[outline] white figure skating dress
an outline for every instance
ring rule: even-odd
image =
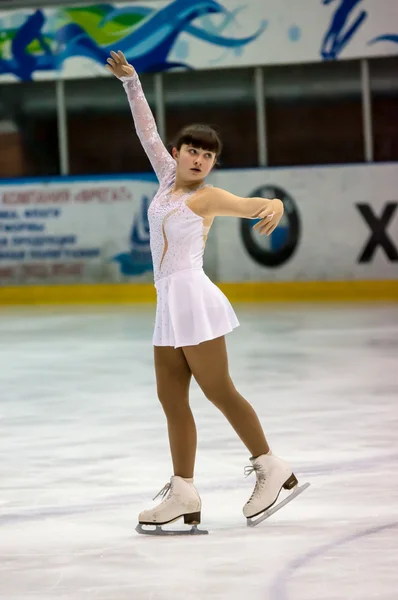
[[[153,342],[154,346],[166,346],[179,347],[193,345],[222,336],[232,331],[239,323],[233,309],[228,300],[218,287],[212,283],[203,270],[203,256],[205,244],[209,229],[204,227],[204,219],[193,212],[187,204],[193,192],[177,196],[171,193],[176,177],[176,163],[163,144],[157,130],[156,124],[144,94],[137,73],[130,77],[123,77],[122,81],[129,100],[137,134],[157,176],[160,186],[150,205],[148,213],[150,232],[150,241],[157,298],[156,316]]]

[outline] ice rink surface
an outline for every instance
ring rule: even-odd
[[[139,511],[153,506],[152,499],[172,475],[164,416],[156,397],[151,340],[155,306],[137,307],[1,309],[0,318],[0,599],[10,600],[398,600],[398,307],[393,305],[290,305],[234,305],[242,326],[227,337],[232,378],[240,392],[253,404],[261,419],[273,452],[290,461],[301,483],[311,482],[310,488],[288,506],[254,529],[247,527],[241,510],[254,487],[254,474],[245,480],[243,472],[250,456],[222,415],[203,397],[195,382],[192,386],[192,404],[198,427],[198,455],[195,481],[202,498],[202,527],[209,529],[209,536],[160,538],[138,535],[135,531]]]

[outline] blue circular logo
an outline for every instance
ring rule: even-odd
[[[278,198],[284,203],[284,214],[278,226],[270,236],[260,235],[253,227],[259,220],[241,219],[241,234],[244,245],[248,253],[256,262],[262,266],[271,268],[278,267],[282,265],[292,258],[298,246],[301,235],[301,223],[297,207],[293,199],[286,191],[279,187],[270,185],[264,185],[253,191],[250,197]]]

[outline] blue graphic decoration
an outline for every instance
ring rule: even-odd
[[[285,246],[288,241],[289,235],[289,224],[287,218],[284,216],[281,221],[277,228],[273,231],[271,235],[267,237],[261,237],[261,246],[266,248],[269,252],[278,252]],[[252,228],[261,220],[255,219],[250,222]],[[253,235],[259,235],[255,231]]]
[[[364,10],[354,17],[354,21],[348,25],[347,24],[355,8],[364,0],[337,0],[339,5],[336,9],[331,21],[329,28],[326,33],[323,40],[321,50],[321,55],[324,60],[336,60],[340,54],[348,44],[368,17],[368,13]],[[322,0],[323,5],[329,5],[336,0]]]
[[[249,36],[238,38],[225,36],[225,31],[231,23],[236,23],[236,10],[232,13],[216,0],[175,0],[158,9],[133,5],[121,7],[105,4],[45,10],[39,9],[25,17],[24,22],[7,29],[0,20],[0,74],[13,74],[22,80],[32,80],[35,73],[59,70],[67,59],[74,57],[89,58],[104,66],[111,50],[122,50],[138,72],[157,72],[179,67],[186,69],[193,68],[186,61],[189,54],[188,41],[179,39],[182,33],[216,46],[231,49],[238,53],[248,44],[256,40],[265,30],[267,22],[261,22],[256,32]],[[212,15],[221,15],[225,18],[219,27],[210,26]],[[168,57],[176,45],[178,61],[170,61]]]
[[[149,197],[143,196],[140,209],[134,219],[130,236],[130,252],[120,253],[114,256],[112,260],[119,263],[120,271],[124,276],[136,276],[153,270],[153,266],[150,249],[149,226],[147,213],[150,202]]]
[[[301,28],[296,25],[292,25],[294,26],[291,26],[288,32],[288,37],[291,42],[297,42],[301,40],[302,34]]]
[[[378,42],[391,42],[397,44],[398,44],[398,34],[387,34],[376,37],[369,42],[369,45],[372,45]]]

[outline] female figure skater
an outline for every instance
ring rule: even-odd
[[[204,273],[202,260],[205,242],[214,217],[219,215],[260,219],[256,226],[263,233],[269,235],[279,223],[283,213],[283,204],[279,199],[241,198],[221,189],[205,185],[204,180],[215,164],[221,150],[221,143],[215,131],[207,126],[191,125],[181,132],[170,155],[162,142],[135,69],[128,64],[122,52],[111,52],[107,69],[122,81],[130,104],[137,134],[161,185],[149,208],[150,240],[157,300],[153,345],[158,397],[165,413],[174,472],[170,481],[159,494],[165,499],[156,507],[139,514],[139,525],[163,525],[184,517],[185,525],[200,523],[201,500],[193,482],[197,438],[195,424],[187,396],[192,374],[205,395],[225,416],[251,454],[249,471],[257,474],[255,490],[242,511],[248,519],[262,513],[275,503],[282,488],[290,490],[298,484],[289,464],[271,453],[258,418],[252,407],[236,390],[229,374],[225,340],[224,336],[239,324],[231,305],[223,294]]]

